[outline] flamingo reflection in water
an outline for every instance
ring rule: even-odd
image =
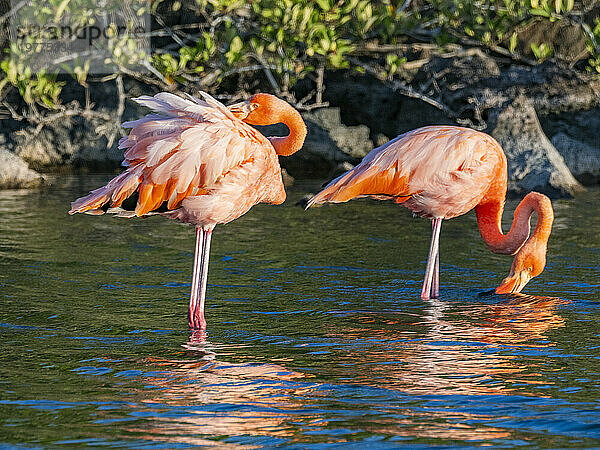
[[[518,294],[498,302],[497,298],[464,303],[428,300],[423,316],[413,320],[382,320],[383,313],[364,315],[350,325],[333,324],[326,337],[335,342],[354,342],[353,350],[345,352],[346,346],[341,346],[328,356],[333,362],[315,370],[326,379],[352,380],[351,391],[344,390],[347,380],[341,384],[321,383],[311,375],[286,367],[301,364],[291,358],[271,363],[230,363],[219,359],[235,356],[239,361],[244,345],[219,344],[209,341],[203,331],[193,332],[180,359],[145,359],[143,363],[164,374],[145,380],[157,389],[139,391],[140,401],[160,409],[176,408],[177,414],[158,414],[146,425],[127,429],[142,439],[206,446],[224,444],[210,439],[219,436],[260,436],[301,444],[310,439],[303,432],[308,426],[324,430],[338,427],[341,419],[348,428],[380,435],[462,440],[509,439],[514,431],[493,425],[498,415],[445,407],[424,407],[419,397],[445,399],[448,395],[461,395],[476,402],[477,396],[527,396],[527,390],[514,384],[530,385],[542,382],[536,361],[528,363],[509,352],[494,350],[518,346],[541,348],[553,346],[546,334],[565,325],[556,308],[569,302],[557,298],[529,296]],[[344,395],[354,396],[352,387],[361,388],[368,405],[359,423],[350,420],[357,413],[355,405],[349,413],[344,405]],[[327,436],[334,442],[348,442],[349,436]],[[396,400],[408,394],[409,402]]]
[[[219,353],[239,353],[239,346],[217,344],[209,341],[204,330],[195,330],[185,344],[181,359],[166,359],[148,358],[142,362],[160,371],[163,375],[148,378],[147,382],[155,387],[150,397],[140,399],[142,403],[159,404],[166,408],[176,407],[181,414],[158,414],[152,420],[152,426],[129,428],[128,432],[134,433],[143,439],[206,446],[217,446],[227,448],[227,444],[205,438],[204,436],[237,436],[246,435],[291,438],[294,432],[293,428],[287,424],[292,415],[287,411],[302,410],[304,406],[301,397],[319,385],[306,379],[311,375],[288,369],[278,363],[237,363],[218,361]],[[202,405],[220,405],[216,410],[211,408],[203,409]],[[320,420],[313,413],[308,420]],[[149,391],[140,391],[141,395]]]
[[[500,302],[488,303],[458,303],[429,299],[423,316],[415,320],[385,320],[371,315],[358,317],[353,327],[329,332],[330,336],[342,336],[359,340],[368,335],[377,339],[377,345],[360,352],[360,357],[371,369],[368,378],[374,375],[373,370],[382,370],[377,376],[384,385],[414,394],[435,395],[453,393],[471,395],[485,395],[502,394],[514,389],[508,385],[517,377],[521,376],[524,383],[535,383],[537,374],[530,372],[528,367],[517,364],[517,357],[509,354],[483,350],[520,346],[531,348],[541,348],[554,346],[546,336],[547,332],[564,326],[564,320],[556,311],[557,307],[568,303],[568,300],[552,297],[540,297],[511,293],[509,298]]]
[[[429,299],[423,316],[416,320],[382,320],[381,313],[364,315],[353,321],[350,327],[333,329],[328,336],[364,342],[365,336],[370,336],[364,346],[341,357],[334,377],[345,378],[350,376],[359,384],[398,391],[414,396],[424,396],[443,399],[452,394],[466,397],[489,396],[531,395],[525,388],[517,386],[548,384],[539,373],[543,362],[525,362],[517,355],[495,350],[520,346],[531,348],[542,348],[554,346],[545,334],[564,325],[564,320],[555,309],[570,302],[559,298],[511,294],[500,302],[458,303]],[[377,431],[404,436],[416,436],[462,440],[508,438],[513,431],[487,425],[486,421],[496,421],[498,416],[441,407],[427,409],[423,413],[409,410],[406,418],[390,420],[389,425]]]

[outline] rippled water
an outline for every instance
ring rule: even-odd
[[[41,192],[0,191],[0,445],[157,448],[204,446],[313,448],[332,444],[379,447],[500,446],[531,445],[539,447],[600,446],[600,343],[598,327],[600,279],[600,193],[592,191],[573,200],[555,202],[556,223],[550,240],[547,270],[524,289],[529,296],[480,295],[498,284],[509,271],[511,257],[490,254],[478,235],[473,214],[444,223],[441,244],[441,300],[422,301],[419,297],[431,228],[429,223],[388,202],[364,201],[305,211],[294,204],[310,186],[294,187],[285,206],[259,206],[233,224],[217,227],[213,239],[207,303],[208,332],[190,336],[185,326],[194,235],[191,228],[160,218],[138,220],[66,215],[69,201],[108,180],[108,176],[58,178],[52,187]]]

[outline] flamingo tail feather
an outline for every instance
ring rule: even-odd
[[[376,167],[363,167],[360,165],[350,171],[333,180],[320,192],[312,198],[307,204],[306,209],[316,204],[346,202],[354,198],[358,198],[367,196],[379,199],[392,199],[398,203],[401,203],[406,200],[412,195],[409,190],[408,181],[407,176],[397,176],[397,168],[393,167],[385,170],[380,170]]]

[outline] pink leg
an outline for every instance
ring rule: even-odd
[[[212,233],[212,229],[197,227],[195,254],[190,299],[188,313],[188,324],[191,329],[198,330],[202,330],[206,329],[206,321],[204,315],[205,296],[208,270],[210,245]]]
[[[433,228],[429,254],[425,274],[425,276],[422,289],[421,298],[425,300],[430,298],[434,294],[436,299],[438,294],[434,291],[439,291],[439,274],[436,278],[436,266],[438,266],[438,273],[439,271],[439,265],[438,261],[439,251],[439,237],[443,218],[437,218],[432,220],[432,224]],[[434,284],[434,278],[438,279]]]
[[[434,271],[432,285],[431,294],[431,298],[435,299],[439,298],[439,244],[438,246],[438,250],[436,254],[435,266]]]
[[[436,256],[434,271],[432,283],[431,294],[431,298],[435,299],[439,298],[439,244],[438,249]],[[435,220],[432,219],[432,231],[435,227]]]

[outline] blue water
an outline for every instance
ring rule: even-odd
[[[108,180],[109,176],[56,177],[52,186],[41,191],[0,191],[0,446],[51,447],[187,448],[197,446],[239,447],[356,448],[519,446],[540,447],[600,446],[600,329],[598,325],[600,281],[600,203],[597,191],[554,203],[556,220],[549,246],[546,272],[528,284],[522,296],[485,295],[509,273],[511,257],[490,254],[481,240],[472,214],[444,223],[441,244],[441,299],[422,302],[419,296],[431,229],[429,223],[388,202],[362,201],[305,211],[294,203],[315,186],[297,184],[283,206],[259,206],[234,223],[214,229],[207,303],[208,332],[190,335],[185,324],[194,240],[193,229],[161,218],[131,220],[65,214],[71,200]],[[509,222],[516,203],[509,201],[506,218]]]

